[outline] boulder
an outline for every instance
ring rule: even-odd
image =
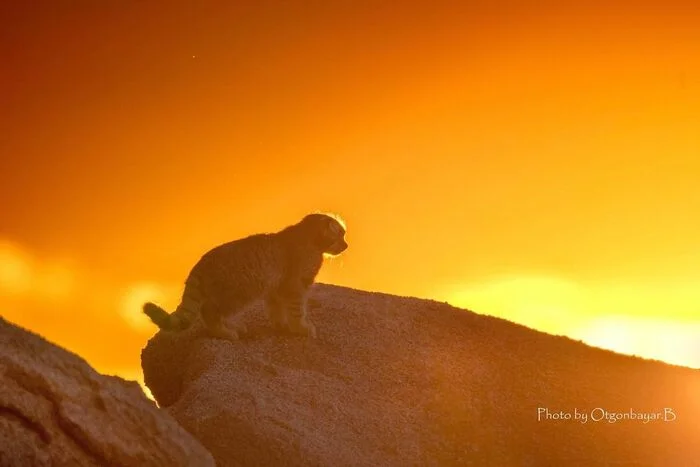
[[[500,319],[478,314],[433,301],[393,296],[319,284],[312,291],[310,315],[318,330],[317,340],[273,334],[258,304],[239,316],[248,326],[250,334],[236,343],[206,338],[199,323],[182,333],[158,332],[141,353],[146,382],[159,403],[208,448],[220,466],[498,466],[646,466],[697,465],[700,458],[700,375],[698,371],[602,350],[565,337],[546,334]]]
[[[135,466],[215,466],[214,460],[209,452],[171,417],[145,396],[138,383],[100,374],[93,370],[82,358],[0,318],[0,466],[24,467],[47,466]]]

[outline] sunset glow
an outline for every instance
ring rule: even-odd
[[[514,277],[481,284],[476,284],[471,287],[441,294],[445,300],[454,305],[471,308],[480,312],[506,319],[553,334],[566,335],[593,345],[615,351],[692,367],[700,367],[700,323],[696,318],[697,305],[700,301],[700,291],[692,284],[657,284],[650,289],[639,283],[625,284],[582,284],[544,277]],[[626,313],[621,310],[635,310]]]
[[[36,8],[19,3],[1,21],[8,40],[3,67],[0,205],[0,314],[83,356],[100,371],[139,375],[139,352],[156,328],[139,314],[141,301],[154,300],[173,310],[190,267],[212,246],[254,233],[278,230],[319,209],[340,213],[348,224],[348,250],[324,266],[318,280],[355,288],[436,299],[614,350],[700,368],[700,59],[700,7],[692,3],[587,2],[581,6],[531,1],[514,6],[497,2],[404,2],[402,8],[368,2],[331,2],[300,7],[294,2],[234,2],[216,7],[186,7],[178,0],[166,9],[147,2],[120,2]]]
[[[142,312],[144,303],[151,301],[159,304],[169,310],[173,311],[177,306],[182,293],[182,287],[166,287],[152,283],[140,283],[133,284],[127,288],[122,297],[121,308],[121,315],[125,321],[135,329],[147,332],[152,331],[153,325],[146,315]]]

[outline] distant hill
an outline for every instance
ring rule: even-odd
[[[236,343],[203,338],[200,325],[180,334],[158,333],[141,353],[145,380],[157,401],[212,452],[219,466],[410,466],[414,465],[531,466],[634,466],[685,467],[700,466],[700,371],[596,349],[568,338],[546,334],[500,319],[478,314],[433,301],[393,296],[318,284],[312,295],[310,316],[318,328],[318,340],[272,335],[259,306],[245,312],[241,318],[250,324],[251,337]]]

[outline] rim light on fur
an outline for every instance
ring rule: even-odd
[[[338,214],[333,212],[320,211],[316,211],[316,214],[322,214],[330,217],[336,220],[343,228],[347,233],[347,227],[346,223],[342,217]]]

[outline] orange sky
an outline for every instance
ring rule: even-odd
[[[47,1],[45,7],[11,6],[1,15],[0,182],[0,313],[84,356],[100,370],[138,377],[139,350],[155,329],[137,315],[140,301],[156,298],[172,304],[189,267],[210,246],[255,232],[276,230],[317,209],[339,212],[348,223],[350,250],[324,268],[320,280],[358,288],[434,298],[622,351],[700,367],[700,34],[700,7],[678,2],[592,2],[554,7],[543,2],[401,2],[334,1],[325,2],[172,2],[168,10],[149,2],[72,2],[71,9]]]

